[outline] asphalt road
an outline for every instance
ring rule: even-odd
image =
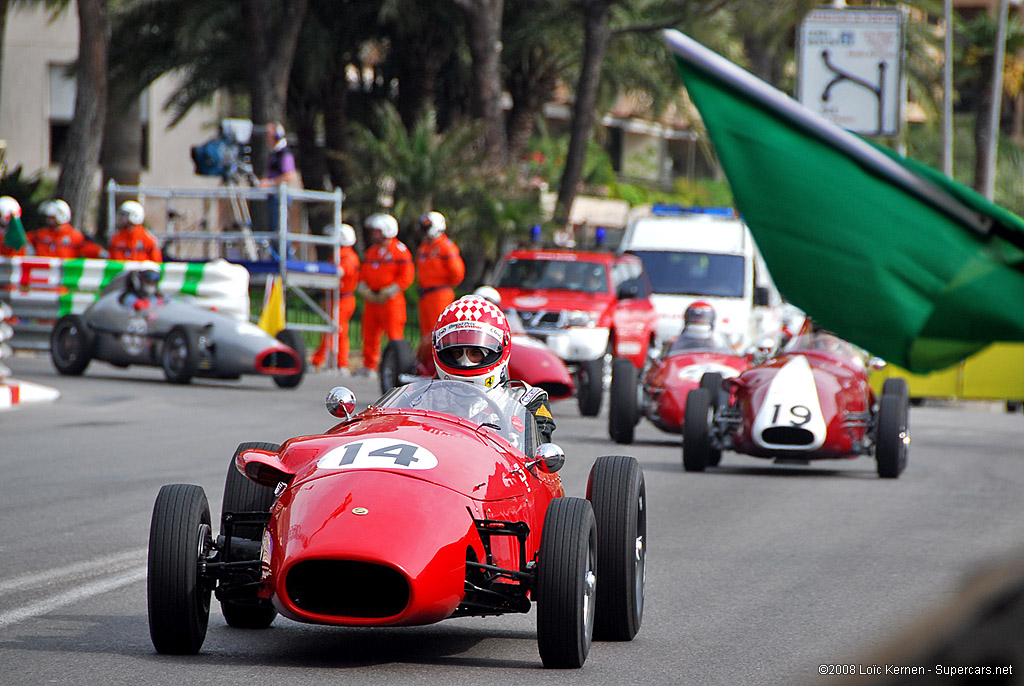
[[[908,470],[898,481],[880,481],[869,458],[786,467],[726,452],[721,467],[700,475],[682,472],[678,440],[642,422],[634,446],[616,446],[608,440],[606,408],[598,419],[581,418],[573,402],[556,403],[557,439],[569,457],[562,473],[568,495],[584,496],[588,468],[599,454],[627,453],[639,458],[646,476],[649,502],[649,548],[646,611],[640,635],[631,643],[596,643],[582,671],[545,671],[536,652],[535,615],[450,620],[430,627],[380,630],[325,628],[278,619],[270,630],[254,632],[227,628],[215,603],[204,648],[198,657],[168,657],[155,654],[148,635],[145,583],[148,531],[153,502],[161,484],[182,482],[202,484],[217,514],[229,459],[239,441],[281,441],[333,426],[323,402],[328,389],[343,382],[358,393],[360,408],[376,398],[376,380],[311,374],[297,391],[280,391],[267,378],[170,386],[156,369],[121,370],[97,362],[80,378],[56,377],[47,358],[18,356],[8,362],[18,378],[59,387],[61,400],[0,414],[0,684],[432,684],[747,684],[818,683],[818,665],[847,662],[875,644],[899,642],[901,628],[957,593],[966,575],[1023,547],[1024,419],[990,403],[915,407],[911,415],[912,443]]]

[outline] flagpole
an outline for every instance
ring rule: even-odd
[[[993,69],[991,85],[991,110],[988,125],[989,138],[988,143],[989,152],[982,194],[989,200],[993,200],[994,196],[997,150],[1001,104],[1003,73],[1007,27],[1008,5],[1009,0],[1000,0],[997,19],[998,25],[993,63]]]
[[[944,19],[945,27],[944,50],[943,87],[943,124],[942,147],[942,171],[948,178],[953,178],[953,52],[953,33],[952,0],[944,0]]]

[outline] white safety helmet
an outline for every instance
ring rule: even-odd
[[[444,216],[440,212],[432,211],[420,217],[420,224],[425,233],[426,237],[430,240],[434,240],[441,236],[446,230],[446,221]]]
[[[0,218],[4,223],[9,222],[12,217],[20,217],[22,212],[21,207],[17,200],[10,196],[2,196],[0,199]]]
[[[399,226],[397,221],[392,215],[381,213],[371,215],[366,221],[365,226],[371,230],[379,230],[385,238],[394,238],[398,236]]]
[[[496,305],[501,305],[501,297],[499,292],[491,286],[483,285],[474,290],[473,294],[482,297]]]
[[[145,218],[145,211],[143,206],[138,202],[129,200],[121,204],[118,210],[118,214],[124,216],[130,224],[134,225],[138,224],[142,224]]]
[[[346,247],[354,245],[356,241],[356,236],[354,228],[350,225],[346,223],[335,226],[335,231],[341,245]]]
[[[64,201],[60,199],[55,199],[43,203],[40,209],[43,215],[54,220],[58,225],[70,222],[71,218],[71,210],[69,205]]]

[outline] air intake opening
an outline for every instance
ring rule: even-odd
[[[781,445],[804,446],[810,445],[814,440],[814,436],[812,432],[798,427],[772,427],[764,430],[761,435],[763,442],[772,445]]]
[[[341,617],[379,618],[395,616],[402,612],[409,603],[410,589],[404,576],[392,568],[376,564],[357,561],[335,560],[310,560],[298,563],[289,571],[286,583],[287,594],[296,607],[308,612]]]

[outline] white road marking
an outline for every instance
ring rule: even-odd
[[[0,629],[27,619],[43,615],[70,604],[109,592],[147,578],[147,564],[139,564],[139,557],[144,558],[145,549],[134,550],[0,582],[0,593],[4,593],[47,585],[59,581],[72,584],[70,589],[29,604],[0,613]],[[107,574],[93,581],[81,583],[81,577],[103,571]]]
[[[46,585],[60,580],[80,580],[83,575],[90,575],[103,570],[117,570],[137,564],[147,556],[147,548],[140,548],[119,553],[50,570],[30,574],[7,580],[0,581],[0,595],[28,588]]]

